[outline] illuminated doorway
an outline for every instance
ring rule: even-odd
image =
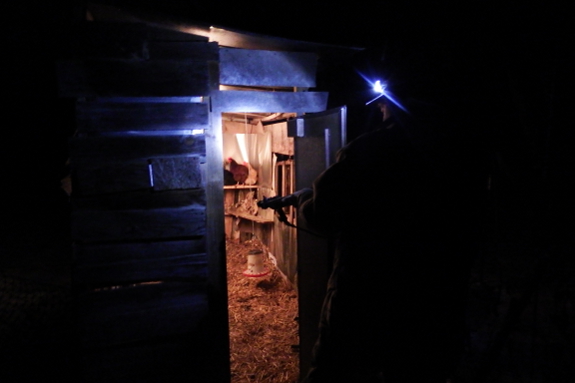
[[[230,356],[231,382],[261,381],[283,383],[298,381],[299,375],[299,332],[296,263],[296,230],[279,222],[273,210],[260,208],[256,203],[264,198],[293,193],[295,176],[293,162],[293,138],[287,137],[287,120],[296,115],[281,113],[222,113],[223,142],[224,200],[229,327],[230,331]],[[295,214],[293,208],[284,208],[288,219],[295,224]],[[256,272],[250,269],[249,261],[259,258]],[[247,179],[240,176],[247,171]]]

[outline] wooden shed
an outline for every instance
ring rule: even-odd
[[[271,211],[253,207],[256,200],[309,186],[317,174],[334,160],[335,151],[345,143],[346,106],[328,110],[328,92],[311,91],[316,85],[317,60],[320,54],[348,54],[353,50],[197,25],[162,25],[98,7],[89,12],[85,21],[73,26],[68,53],[57,65],[60,96],[76,99],[76,133],[70,140],[71,201],[74,254],[73,283],[77,307],[78,356],[82,381],[97,382],[189,381],[206,382],[229,382],[229,369],[225,250],[225,237],[257,234],[268,245],[280,268],[292,282],[297,283],[299,293],[300,367],[306,371],[317,329],[317,320],[329,269],[328,244],[323,240],[281,225]],[[248,185],[224,185],[224,161],[228,156],[251,163],[258,173],[258,182]],[[238,203],[247,201],[253,205],[241,209]],[[281,149],[272,150],[272,138]],[[242,140],[228,144],[240,133]],[[246,154],[250,149],[263,156]]]

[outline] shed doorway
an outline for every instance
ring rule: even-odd
[[[287,133],[287,121],[295,117],[295,113],[222,113],[224,192],[224,202],[230,353],[231,383],[262,381],[273,383],[291,383],[299,380],[299,333],[296,261],[297,257],[296,230],[279,221],[273,210],[259,208],[256,202],[264,198],[293,193],[295,184],[294,143]],[[296,224],[294,208],[285,208],[284,212],[291,223]]]

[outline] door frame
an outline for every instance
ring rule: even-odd
[[[304,377],[311,366],[312,350],[318,336],[318,326],[333,259],[333,244],[330,240],[316,236],[302,229],[297,231],[297,260],[298,300],[300,339],[300,378]],[[346,144],[347,136],[347,106],[342,106],[317,113],[307,114],[288,122],[288,135],[294,137],[294,150],[296,178],[295,183],[296,190],[312,186],[314,181],[317,176],[336,161],[337,151]]]

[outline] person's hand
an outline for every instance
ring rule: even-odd
[[[313,192],[311,188],[304,188],[286,196],[280,196],[268,198],[265,198],[257,203],[259,207],[264,208],[278,209],[279,208],[289,206],[293,206],[297,207],[303,200],[307,199],[311,196]]]
[[[257,202],[257,205],[262,208],[266,209],[268,208],[273,209],[277,209],[285,206],[289,206],[289,202],[285,200],[292,195],[289,196],[279,196],[268,198],[264,197],[264,199]]]

